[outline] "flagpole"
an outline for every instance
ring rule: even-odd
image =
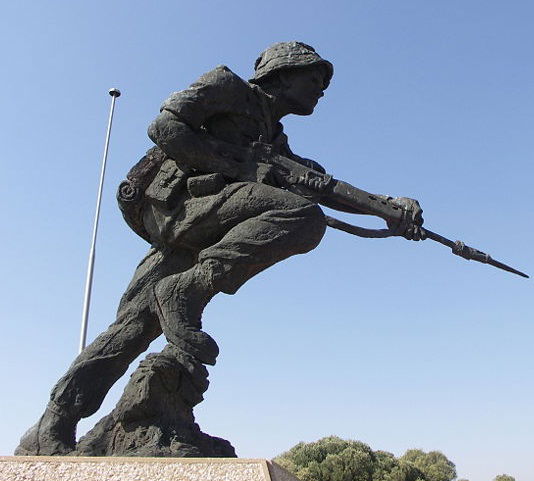
[[[100,209],[108,151],[111,130],[114,110],[116,99],[122,94],[117,88],[111,88],[108,93],[112,97],[110,111],[108,121],[106,137],[101,169],[100,180],[97,197],[91,245],[89,255],[88,265],[86,279],[83,308],[80,337],[79,352],[81,353],[86,346],[86,342],[88,322],[94,266],[95,256],[95,250],[97,235]]]

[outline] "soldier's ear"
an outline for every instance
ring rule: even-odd
[[[289,88],[292,84],[292,80],[291,71],[287,70],[280,70],[278,73],[278,77],[280,86],[284,88]]]

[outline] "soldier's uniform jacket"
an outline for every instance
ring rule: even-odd
[[[201,77],[186,90],[173,93],[163,104],[160,110],[171,112],[177,120],[186,124],[194,131],[208,133],[211,137],[238,146],[246,147],[257,141],[271,144],[273,152],[290,158],[313,169],[324,172],[323,168],[314,161],[302,158],[292,153],[280,122],[273,127],[271,107],[273,99],[258,86],[245,81],[225,66],[219,66]],[[220,174],[216,164],[210,167],[211,172],[197,173],[178,159],[167,158],[159,152],[159,158],[143,177],[136,181],[139,192],[135,204],[128,201],[119,188],[119,204],[127,222],[137,233],[153,244],[176,246],[184,234],[228,200],[232,194],[242,183],[231,183]],[[128,175],[129,180],[136,176]]]

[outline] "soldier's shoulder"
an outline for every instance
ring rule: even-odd
[[[220,65],[202,75],[192,86],[199,85],[197,86],[206,85],[218,86],[222,88],[251,88],[249,83],[247,82],[235,73],[228,67],[224,65]]]
[[[232,110],[236,104],[240,103],[242,98],[247,97],[253,88],[251,84],[241,78],[226,66],[221,65],[203,74],[199,79],[184,90],[172,93],[168,99],[163,103],[160,110],[168,110],[187,117],[190,122],[197,123],[195,119],[198,113],[191,112],[191,108],[198,110],[199,105],[211,111],[221,111]]]

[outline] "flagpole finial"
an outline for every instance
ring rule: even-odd
[[[119,97],[121,94],[120,90],[115,88],[111,88],[108,93],[109,93],[110,96],[115,97]]]

